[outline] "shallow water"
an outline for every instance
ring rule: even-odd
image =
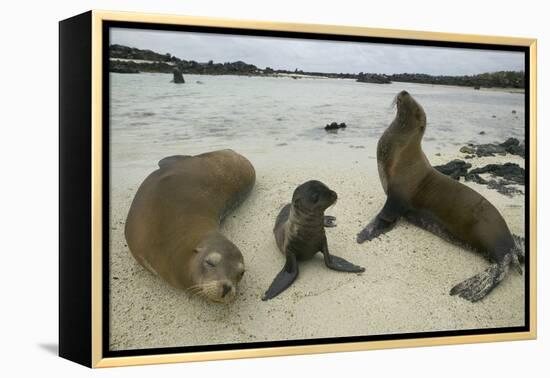
[[[111,143],[113,156],[128,159],[150,153],[152,160],[164,156],[163,152],[176,150],[183,154],[193,154],[220,148],[233,148],[244,154],[258,154],[258,145],[268,149],[299,145],[314,149],[337,144],[352,148],[372,147],[396,114],[391,105],[393,98],[399,91],[406,89],[421,103],[427,114],[428,122],[423,145],[428,154],[469,142],[489,142],[502,141],[511,136],[524,139],[524,94],[478,90],[470,88],[403,83],[384,85],[360,83],[344,79],[300,79],[265,77],[185,75],[186,83],[179,85],[170,83],[171,75],[142,73],[138,75],[111,74]],[[323,127],[330,122],[345,122],[348,127],[336,133],[327,133]],[[123,163],[115,160],[112,164]]]

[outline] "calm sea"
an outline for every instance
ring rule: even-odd
[[[399,91],[406,89],[422,104],[427,114],[428,123],[423,145],[428,154],[451,148],[457,149],[468,142],[487,142],[502,141],[511,136],[524,140],[524,95],[502,91],[489,91],[466,88],[405,83],[396,83],[383,85],[358,83],[353,80],[267,77],[185,75],[186,84],[171,84],[171,74],[110,74],[111,109],[111,149],[114,159],[139,160],[150,153],[152,160],[170,153],[193,154],[220,148],[233,148],[242,152],[257,151],[260,146],[265,149],[289,148],[298,145],[313,149],[337,145],[348,148],[371,148],[396,114],[391,105],[393,98]],[[346,122],[347,128],[337,133],[327,133],[323,127],[330,122]]]

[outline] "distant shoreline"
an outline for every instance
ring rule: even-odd
[[[300,74],[293,74],[279,73],[256,75],[245,75],[232,73],[224,74],[198,73],[184,73],[185,75],[212,76],[228,76],[261,77],[286,78],[320,80],[332,79],[337,80],[345,80],[356,81],[355,79],[347,78],[337,78],[325,76],[321,76]],[[506,92],[514,94],[524,94],[525,90],[522,88],[498,87],[480,87],[480,91],[502,92]],[[474,90],[472,87],[456,85],[446,84],[420,83],[414,82],[392,81],[391,84],[403,83],[427,86],[433,86],[455,88],[469,88]],[[171,75],[171,73],[161,72],[142,72],[145,73],[158,73],[167,75]],[[115,73],[124,74],[126,73],[115,72],[111,71],[110,73]]]
[[[168,54],[160,54],[150,50],[145,50],[119,45],[111,45],[109,49],[110,64],[109,71],[119,73],[135,74],[143,72],[172,73],[176,70],[184,74],[234,75],[251,76],[261,76],[290,77],[294,79],[307,78],[330,78],[353,79],[359,82],[377,84],[388,84],[392,82],[405,82],[412,83],[469,87],[476,89],[487,88],[504,88],[517,91],[525,89],[525,75],[523,71],[503,71],[483,73],[472,75],[431,75],[419,73],[404,73],[384,74],[363,72],[353,73],[309,72],[297,68],[293,71],[280,69],[274,69],[270,67],[260,68],[254,65],[241,61],[219,63],[211,60],[203,63],[191,60],[187,61]]]

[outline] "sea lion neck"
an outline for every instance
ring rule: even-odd
[[[308,211],[303,209],[299,209],[297,205],[296,207],[293,203],[290,209],[289,219],[295,224],[305,229],[324,229],[324,211],[322,212]]]
[[[419,120],[410,115],[408,111],[399,110],[393,121],[385,132],[386,138],[391,140],[394,147],[400,146],[401,148],[421,151],[421,143],[423,138],[425,127],[425,121]],[[419,123],[423,123],[420,126]]]

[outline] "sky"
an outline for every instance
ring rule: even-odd
[[[260,68],[270,67],[274,69],[280,69],[338,73],[356,73],[363,72],[389,74],[398,73],[422,73],[434,75],[467,75],[506,70],[524,70],[524,54],[517,52],[414,46],[328,41],[282,38],[244,36],[135,29],[112,28],[110,44],[119,44],[142,49],[149,49],[159,53],[169,53],[181,59],[202,62],[212,60],[217,63],[241,61],[255,65]]]

